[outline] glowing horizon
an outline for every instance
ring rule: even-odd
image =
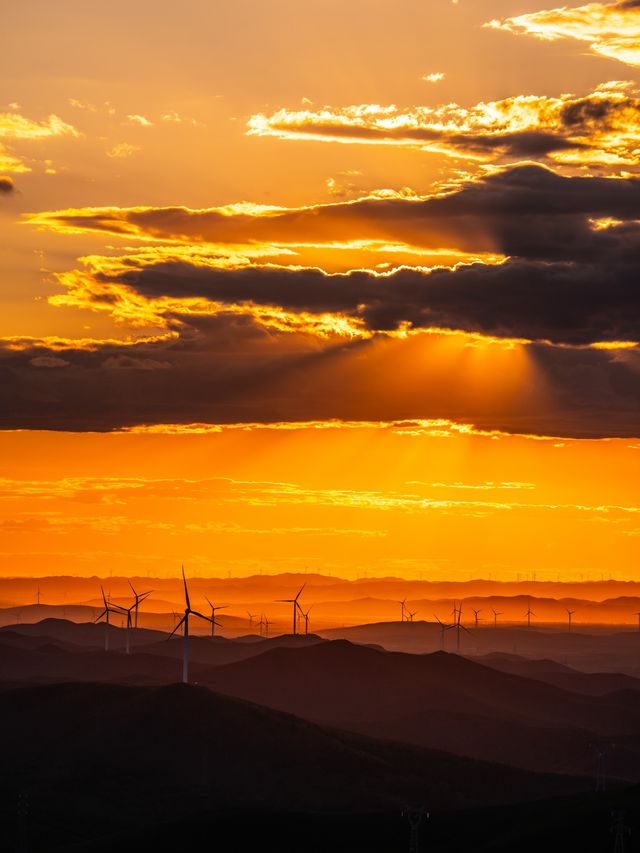
[[[557,7],[545,2],[410,0],[400,13],[388,0],[369,0],[365,22],[359,2],[250,1],[221,14],[202,0],[187,0],[179,19],[166,2],[81,9],[66,0],[56,10],[37,0],[37,13],[16,6],[5,13],[7,30],[16,35],[0,60],[0,223],[3,228],[0,343],[0,576],[117,571],[162,573],[185,558],[197,572],[217,562],[236,576],[304,567],[346,576],[431,573],[451,580],[479,573],[505,580],[535,571],[541,576],[633,578],[640,523],[640,348],[638,244],[640,240],[640,5],[620,0]]]

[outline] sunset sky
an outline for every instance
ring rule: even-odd
[[[6,4],[0,71],[0,574],[176,574],[182,561],[193,573],[218,575],[310,570],[344,575],[509,579],[535,572],[539,578],[635,578],[640,548],[640,3],[634,0],[554,8],[553,0],[245,0],[223,5],[202,0],[92,3],[36,0]]]

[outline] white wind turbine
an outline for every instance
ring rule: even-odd
[[[184,587],[185,601],[185,607],[184,614],[169,636],[169,640],[183,624],[184,625],[183,634],[184,641],[183,646],[183,674],[182,679],[183,683],[188,683],[189,657],[189,618],[191,614],[209,622],[213,622],[211,618],[191,608],[187,583],[183,565],[182,565],[182,575]]]

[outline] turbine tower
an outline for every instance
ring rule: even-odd
[[[482,609],[473,609],[472,607],[474,614],[474,627],[478,629],[479,619],[479,615],[482,611]]]
[[[572,610],[566,607],[566,611],[568,615],[568,631],[571,632],[572,628],[572,618],[576,610]]]
[[[500,615],[502,615],[502,613],[493,609],[492,611],[494,615],[494,628],[497,628],[497,617]]]
[[[400,600],[396,603],[399,603],[401,607],[401,621],[404,622],[406,617],[405,618],[406,602],[406,597],[402,600]]]
[[[269,636],[269,627],[270,623],[265,614],[264,617],[264,635],[267,639]]]
[[[301,607],[299,603],[299,598],[302,592],[306,585],[306,582],[300,589],[294,598],[290,599],[279,600],[275,600],[282,603],[291,603],[293,606],[293,628],[292,632],[295,637],[297,630],[297,619],[298,611],[303,612]]]
[[[184,640],[183,645],[183,666],[182,683],[188,683],[189,661],[189,617],[193,615],[209,622],[213,621],[211,618],[191,608],[187,583],[184,569],[182,565],[182,576],[184,588],[185,602],[185,607],[184,614],[167,639],[170,639],[177,631],[184,624],[183,635]]]
[[[205,594],[205,598],[211,609],[211,637],[213,638],[215,634],[215,626],[222,627],[221,623],[218,622],[215,617],[216,611],[222,609],[226,609],[229,605],[220,605],[216,606],[210,601]]]

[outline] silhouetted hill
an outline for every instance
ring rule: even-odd
[[[595,766],[594,745],[600,740],[630,735],[624,747],[618,750],[610,772],[631,779],[640,779],[640,766],[634,736],[640,733],[640,697],[634,693],[597,697],[579,695],[529,678],[503,673],[445,652],[420,656],[371,650],[342,640],[306,649],[279,649],[239,663],[212,669],[200,680],[219,691],[313,719],[372,734],[532,768],[592,773]]]
[[[485,656],[476,660],[497,670],[540,680],[570,691],[596,696],[619,691],[633,690],[640,691],[640,679],[621,673],[608,672],[596,673],[585,673],[551,660],[528,659],[513,655],[494,654]]]
[[[460,653],[469,657],[484,656],[497,653],[539,659],[549,659],[564,663],[581,671],[596,672],[619,672],[640,678],[640,633],[635,630],[618,631],[591,628],[589,632],[585,630],[560,631],[557,625],[502,625],[496,628],[485,623],[476,628],[466,618],[465,627],[469,630],[461,632]],[[344,639],[362,644],[378,644],[389,650],[420,654],[441,650],[442,644],[440,627],[437,622],[420,621],[410,622],[380,622],[320,631],[321,636],[330,639]],[[445,651],[457,651],[456,630],[448,630],[445,635]]]
[[[467,712],[471,709],[506,719],[517,719],[552,725],[564,724],[580,725],[609,734],[640,730],[640,697],[623,705],[609,706],[605,697],[593,698],[574,694],[532,679],[501,672],[455,655],[439,652],[421,656],[379,651],[343,641],[334,641],[302,649],[275,649],[245,661],[213,669],[205,677],[206,683],[218,690],[306,716],[326,717],[340,710],[342,719],[367,719],[395,716],[399,709],[437,709]]]
[[[191,686],[173,685],[161,688],[132,688],[95,684],[62,684],[20,689],[0,694],[0,752],[3,756],[2,803],[6,804],[19,791],[29,795],[34,849],[53,849],[56,837],[69,846],[86,836],[99,836],[200,812],[218,813],[228,811],[344,813],[361,811],[400,810],[406,802],[428,802],[438,808],[510,802],[586,789],[585,780],[538,775],[456,757],[439,752],[375,740],[311,724],[297,718]]]
[[[4,632],[18,633],[28,636],[46,636],[59,641],[98,648],[104,648],[106,626],[104,622],[96,623],[92,622],[74,622],[69,620],[54,618],[48,618],[36,622],[30,623],[11,624],[0,628],[0,638]],[[131,632],[130,640],[132,645],[146,644],[166,639],[167,633],[140,628]],[[109,629],[110,648],[125,648],[125,629],[110,624]]]

